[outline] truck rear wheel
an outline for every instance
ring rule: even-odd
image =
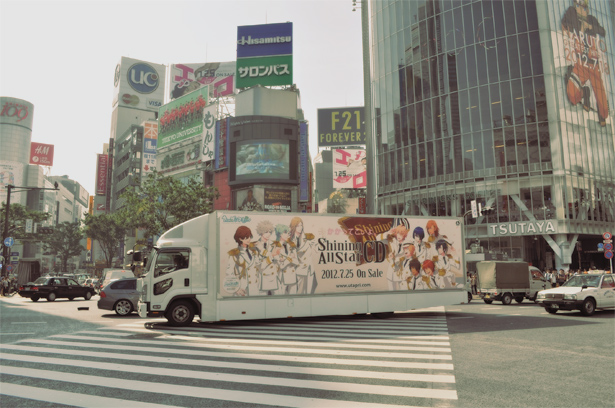
[[[509,293],[505,293],[502,297],[502,301],[501,299],[503,305],[510,305],[512,301],[512,297]]]
[[[191,323],[194,317],[194,311],[192,306],[189,302],[185,301],[177,301],[172,304],[166,312],[165,316],[171,326],[185,326]]]

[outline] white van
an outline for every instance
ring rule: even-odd
[[[125,278],[135,278],[134,274],[131,270],[115,269],[107,269],[109,270],[104,270],[102,276],[101,280],[102,284],[99,287],[103,288],[113,280]]]

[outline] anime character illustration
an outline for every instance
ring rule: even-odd
[[[459,285],[455,282],[455,275],[452,269],[460,269],[460,260],[452,255],[449,251],[454,253],[455,251],[451,245],[450,249],[447,240],[441,239],[436,242],[437,260],[434,262],[437,273],[436,280],[439,288],[454,288]]]
[[[386,274],[388,285],[388,289],[391,291],[400,290],[401,288],[404,251],[403,245],[408,233],[408,231],[405,225],[399,225],[390,230],[386,238],[388,247],[387,259],[389,264]]]
[[[262,294],[270,296],[279,293],[280,286],[279,277],[281,266],[283,260],[279,259],[280,253],[281,255],[282,246],[279,242],[275,241],[269,244],[269,249],[263,259],[261,265],[261,285],[260,290]]]
[[[431,244],[424,242],[425,234],[423,227],[416,227],[413,232],[413,237],[415,249],[415,256],[421,263],[428,258],[428,253],[430,252]]]
[[[581,103],[586,111],[592,109],[598,112],[600,126],[606,126],[606,120],[609,114],[609,108],[606,91],[602,75],[609,75],[608,65],[605,58],[606,42],[599,37],[605,37],[606,32],[595,17],[589,14],[589,0],[573,0],[573,6],[569,7],[562,19],[562,28],[564,36],[566,59],[572,63],[568,66],[565,81],[566,90],[569,101],[574,105]]]
[[[425,285],[426,289],[438,289],[438,286],[434,276],[434,272],[435,266],[432,260],[428,259],[422,262],[422,267],[424,274],[422,277],[423,284]]]
[[[249,227],[243,226],[239,226],[234,235],[234,239],[238,246],[228,252],[229,258],[226,271],[226,281],[236,280],[238,283],[233,296],[255,296],[260,294],[259,255],[256,249],[251,246],[252,233]]]
[[[269,220],[265,220],[258,223],[256,227],[256,231],[259,236],[258,240],[254,242],[254,246],[259,252],[262,256],[266,256],[267,251],[273,249],[271,245],[273,242],[274,226]]]
[[[426,289],[425,285],[422,279],[421,273],[421,264],[418,259],[414,258],[409,263],[411,274],[406,280],[408,290],[422,290]]]
[[[283,289],[278,292],[287,295],[289,294],[297,294],[297,282],[298,282],[296,270],[298,263],[296,245],[290,239],[290,227],[283,224],[277,224],[275,229],[277,240],[281,245],[282,249],[279,256],[281,258],[279,262],[280,268],[280,281]]]
[[[403,257],[399,260],[402,264],[401,271],[401,282],[406,282],[411,277],[411,273],[409,263],[412,259],[416,259],[415,252],[415,245],[410,243],[405,243],[403,246],[403,253],[404,251]],[[405,289],[402,283],[400,289]]]
[[[295,244],[298,263],[296,270],[297,278],[297,293],[302,294],[314,294],[318,283],[314,271],[311,266],[311,260],[315,253],[314,244],[315,246],[315,236],[311,233],[305,233],[303,221],[300,217],[295,217],[291,219],[290,228],[290,240]]]

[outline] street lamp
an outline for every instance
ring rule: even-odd
[[[58,190],[58,183],[54,181],[54,188],[28,187],[24,187],[16,186],[9,184],[7,186],[7,197],[5,211],[5,215],[3,237],[3,260],[2,265],[1,276],[7,276],[7,263],[9,259],[8,252],[8,246],[4,242],[9,236],[9,221],[10,205],[11,191],[14,189],[19,189],[23,191],[38,190]]]

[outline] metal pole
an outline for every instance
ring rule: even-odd
[[[7,187],[7,197],[5,211],[5,215],[3,237],[3,260],[2,265],[1,276],[7,276],[7,263],[10,258],[8,255],[8,248],[4,241],[7,237],[8,239],[9,231],[8,225],[9,221],[10,205],[11,189],[15,186],[9,184]]]

